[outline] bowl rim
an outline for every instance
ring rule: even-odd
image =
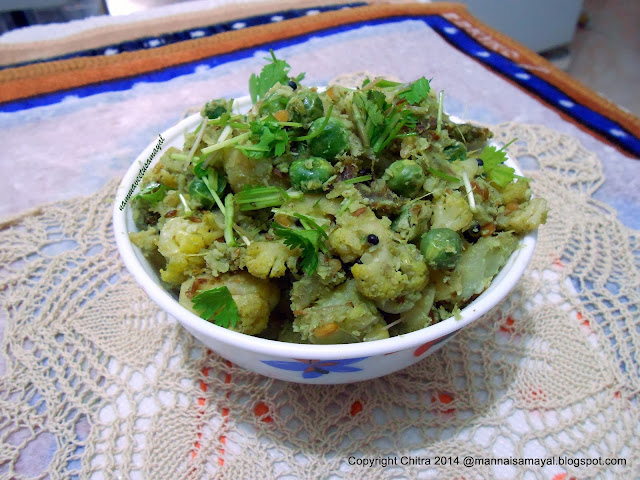
[[[460,311],[460,320],[453,316],[417,331],[384,339],[360,343],[323,345],[289,343],[261,338],[233,331],[208,322],[180,305],[175,298],[145,271],[128,236],[127,217],[131,205],[128,200],[124,208],[120,208],[143,165],[157,146],[157,140],[148,145],[133,162],[119,184],[114,201],[113,226],[117,247],[124,264],[138,284],[154,302],[197,337],[209,337],[237,348],[268,356],[306,360],[329,360],[366,357],[389,354],[418,347],[457,331],[479,318],[500,303],[519,281],[527,267],[534,252],[537,235],[537,230],[522,237],[519,248],[515,250],[497,275],[501,276],[499,284],[490,283],[490,287]],[[184,119],[159,135],[166,140],[150,164],[149,169],[156,164],[174,139],[202,121],[200,114],[194,114]],[[515,169],[518,176],[523,174],[514,160],[509,157],[505,164]],[[137,184],[134,193],[140,190]],[[244,98],[236,100],[242,102]]]

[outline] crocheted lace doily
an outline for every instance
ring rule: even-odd
[[[239,369],[204,348],[146,297],[124,269],[115,247],[110,223],[115,181],[91,196],[45,206],[0,223],[0,295],[4,327],[0,360],[0,478],[170,478],[336,478],[340,479],[383,478],[586,478],[602,474],[608,478],[637,477],[640,464],[640,423],[638,401],[640,389],[639,234],[620,224],[613,209],[591,197],[604,180],[599,160],[574,139],[540,126],[504,124],[493,127],[498,141],[519,140],[508,150],[525,168],[536,194],[549,200],[549,222],[540,228],[536,254],[525,276],[501,306],[460,333],[448,345],[411,368],[383,378],[352,385],[302,386],[273,380]],[[601,465],[462,465],[464,455],[476,458],[548,459],[554,457],[604,459]],[[625,458],[626,465],[604,465],[611,458]],[[375,467],[354,464],[365,460],[381,459]],[[401,465],[402,458],[418,459],[411,465]],[[436,466],[434,457],[447,457]]]

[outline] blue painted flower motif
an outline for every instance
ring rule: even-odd
[[[306,360],[286,361],[260,361],[263,363],[279,369],[291,371],[298,371],[302,372],[302,378],[307,379],[316,378],[334,372],[340,372],[340,373],[361,371],[363,369],[351,366],[349,366],[370,357],[357,358],[338,360]]]

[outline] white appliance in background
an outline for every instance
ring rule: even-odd
[[[542,52],[569,45],[573,38],[578,20],[583,7],[583,0],[456,0],[466,5],[471,14],[483,22],[518,41],[534,51]]]

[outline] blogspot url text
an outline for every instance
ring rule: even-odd
[[[461,457],[453,456],[435,456],[431,457],[411,456],[365,457],[349,456],[348,461],[349,465],[372,468],[382,468],[398,466],[408,466],[423,465],[427,466],[462,465],[470,468],[476,466],[534,466],[538,467],[553,466],[570,466],[574,467],[591,466],[626,466],[627,460],[623,458],[609,458],[597,457],[593,458],[558,456],[543,458],[522,458],[510,457],[502,458],[465,456]]]

